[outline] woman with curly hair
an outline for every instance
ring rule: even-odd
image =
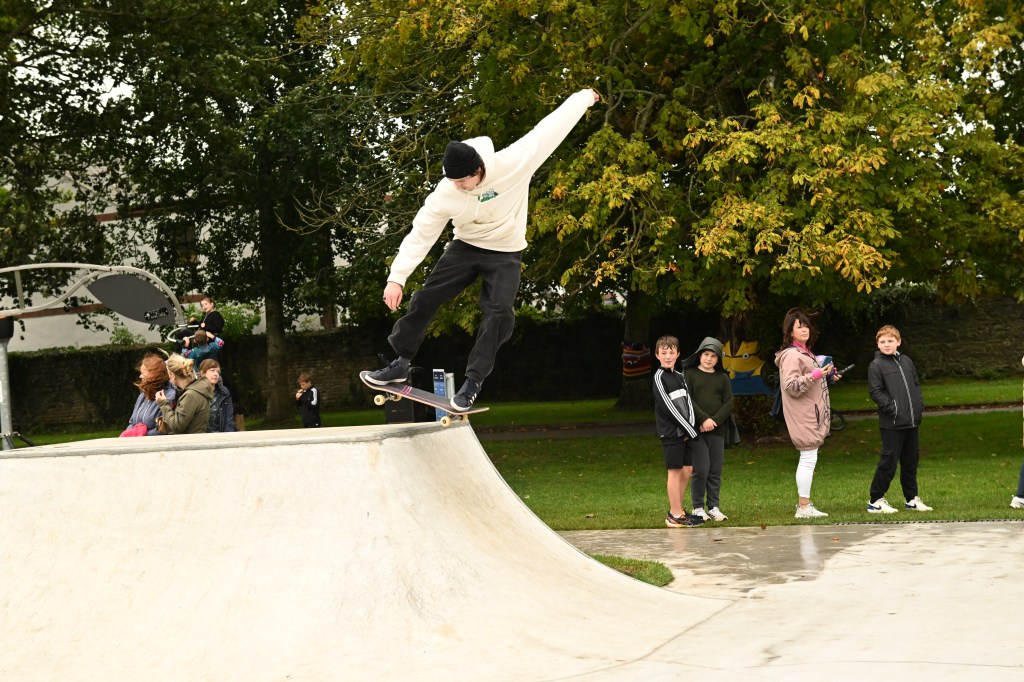
[[[139,366],[139,380],[133,385],[140,390],[127,427],[121,436],[135,436],[160,435],[155,422],[160,411],[156,401],[156,394],[162,390],[168,401],[173,403],[177,392],[175,385],[171,382],[163,358],[154,353],[146,353]]]
[[[208,380],[196,374],[193,360],[185,358],[178,354],[171,354],[165,364],[173,382],[179,390],[177,401],[173,406],[163,390],[155,395],[167,432],[175,434],[192,433],[206,433],[208,428],[211,401],[214,396],[214,389]]]

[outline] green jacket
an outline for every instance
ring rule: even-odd
[[[722,358],[723,351],[721,342],[712,337],[706,337],[696,352],[683,360],[684,374],[694,407],[695,423],[698,428],[709,417],[718,425],[712,433],[728,439],[728,421],[732,414],[733,398],[729,376],[723,367]],[[700,356],[704,350],[712,350],[718,357],[714,371],[710,373],[700,370]]]
[[[173,409],[167,401],[161,401],[159,405],[162,417],[171,434],[207,433],[210,411],[210,403],[214,394],[214,387],[204,377],[195,380],[179,393],[176,404]]]

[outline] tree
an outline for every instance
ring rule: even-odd
[[[334,25],[339,41],[347,36],[343,68],[373,77],[379,94],[404,94],[416,136],[402,139],[409,157],[440,147],[440,138],[486,132],[500,141],[511,137],[566,90],[594,83],[606,100],[603,118],[582,127],[535,182],[527,300],[574,308],[591,306],[610,290],[640,291],[667,299],[691,300],[731,317],[788,302],[858,306],[861,294],[897,281],[931,282],[949,297],[977,295],[993,286],[1021,293],[1020,148],[994,126],[1010,114],[999,100],[1000,80],[1020,77],[1019,10],[1007,2],[967,7],[951,0],[923,5],[915,11],[887,2],[769,4],[608,0],[554,5],[528,2],[362,3]],[[425,108],[445,125],[422,126]]]
[[[201,290],[221,299],[264,300],[267,332],[267,422],[290,421],[294,411],[288,393],[274,388],[289,385],[285,333],[297,313],[333,311],[335,244],[351,238],[340,230],[328,236],[308,233],[302,212],[318,201],[325,187],[337,188],[354,180],[348,175],[349,125],[339,119],[336,94],[317,78],[324,69],[323,52],[294,42],[296,26],[307,8],[301,0],[260,0],[245,3],[135,0],[124,15],[110,19],[104,33],[108,52],[121,69],[117,87],[103,109],[104,128],[92,138],[104,163],[94,174],[96,189],[113,197],[122,216],[131,216],[111,238],[115,258],[129,258],[166,276],[182,290]]]
[[[0,260],[8,266],[36,261],[103,261],[103,239],[90,215],[98,211],[95,199],[80,191],[87,180],[86,171],[93,159],[90,148],[81,141],[92,133],[96,123],[92,114],[101,103],[113,68],[98,41],[99,24],[115,11],[104,4],[56,0],[47,3],[19,2],[5,3],[0,11],[0,137]],[[41,271],[23,281],[27,296],[60,284],[55,271]],[[0,281],[0,294],[13,294],[11,282]],[[59,210],[60,204],[75,200],[76,208]],[[74,239],[68,239],[64,227],[74,230]]]

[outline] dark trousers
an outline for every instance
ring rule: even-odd
[[[894,477],[898,464],[900,471],[900,480],[905,500],[909,501],[918,495],[917,474],[919,455],[919,427],[908,429],[880,429],[882,446],[880,457],[870,489],[870,502],[874,502],[885,495]]]
[[[1024,498],[1024,463],[1022,463],[1021,468],[1019,474],[1018,486],[1016,494],[1017,498],[1018,497]]]
[[[710,433],[702,433],[699,440],[705,442],[705,447],[699,458],[695,455],[693,465],[693,475],[690,482],[692,503],[694,508],[703,507],[707,510],[720,506],[720,498],[721,478],[724,460],[724,437]]]
[[[465,376],[481,384],[492,371],[497,350],[512,336],[515,321],[514,306],[521,279],[521,252],[498,252],[479,248],[454,239],[449,243],[421,288],[412,295],[407,313],[397,321],[388,340],[398,356],[411,359],[417,352],[438,309],[474,283],[479,278],[483,280],[478,304],[483,314],[473,347],[469,355]]]

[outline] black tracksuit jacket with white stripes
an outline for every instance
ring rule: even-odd
[[[660,439],[670,438],[686,440],[698,437],[698,432],[694,424],[695,419],[693,406],[683,374],[679,372],[659,367],[655,372],[653,380],[653,392],[655,404],[656,431]]]

